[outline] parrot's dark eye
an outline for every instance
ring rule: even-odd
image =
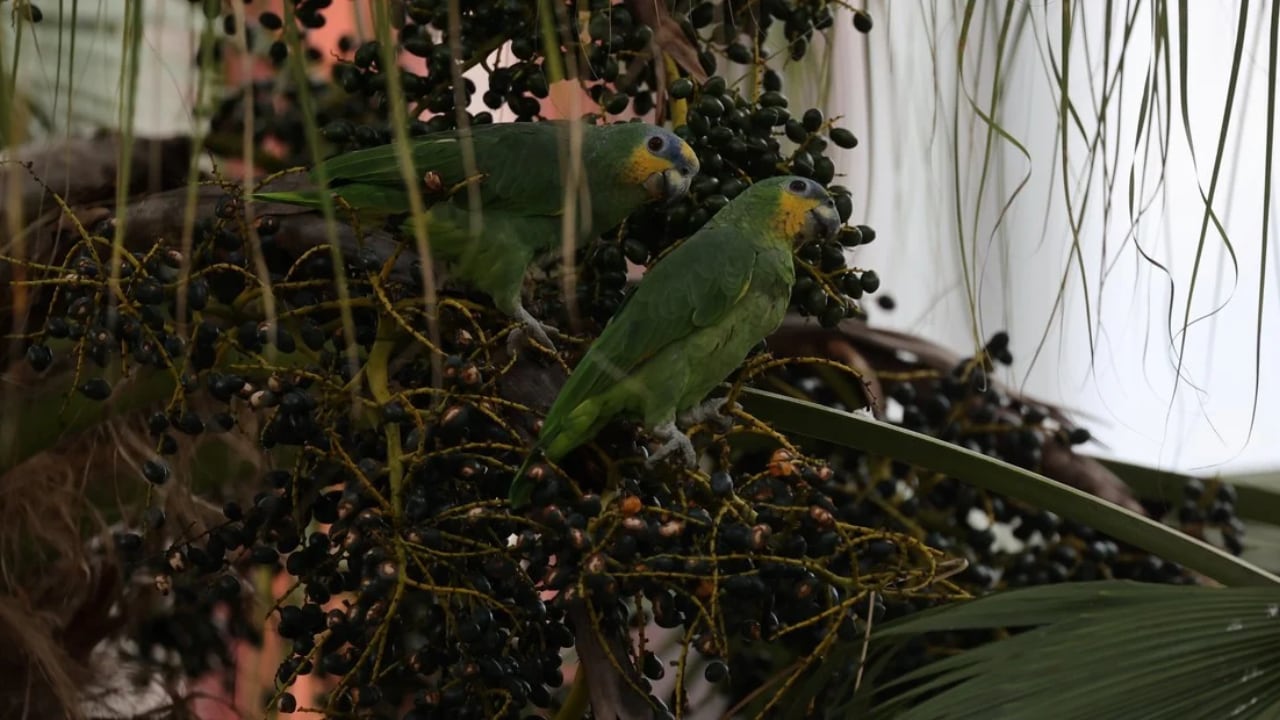
[[[789,188],[792,192],[799,193],[803,193],[808,187],[807,183],[803,180],[796,179],[789,184]]]
[[[665,142],[663,138],[659,136],[652,136],[647,142],[648,149],[653,152],[659,152],[664,148]]]

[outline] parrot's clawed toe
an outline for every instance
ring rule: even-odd
[[[535,317],[522,307],[517,307],[516,314],[523,325],[510,333],[507,340],[508,351],[515,356],[530,338],[554,352],[558,351],[548,332],[559,332],[556,328],[538,321]]]
[[[654,434],[660,439],[664,441],[657,451],[647,459],[646,465],[651,467],[674,453],[678,451],[686,466],[691,468],[697,464],[697,454],[689,437],[678,429],[675,423],[667,423],[654,428]]]
[[[731,428],[733,424],[733,417],[732,413],[741,407],[736,403],[729,405],[726,398],[714,398],[703,402],[697,406],[688,410],[680,416],[680,422],[683,426],[688,427],[710,421],[723,428]]]

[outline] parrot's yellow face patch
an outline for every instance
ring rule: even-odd
[[[627,182],[638,185],[642,184],[651,176],[656,173],[661,173],[673,168],[672,162],[651,152],[648,148],[641,146],[632,151],[627,163],[624,177]]]
[[[773,216],[773,226],[776,231],[787,238],[796,238],[804,229],[808,213],[823,203],[820,199],[801,196],[791,192],[781,192],[778,197],[778,203]]]

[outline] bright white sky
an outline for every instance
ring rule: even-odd
[[[1055,294],[1071,257],[1057,138],[1057,90],[1042,56],[1046,36],[1059,39],[1058,4],[1039,5],[1016,53],[1004,63],[1006,88],[1001,123],[1027,148],[1030,160],[998,138],[975,234],[973,220],[986,136],[961,95],[960,141],[954,128],[956,25],[944,3],[872,2],[876,30],[865,38],[847,30],[837,42],[838,65],[861,83],[868,47],[874,68],[868,93],[860,83],[835,89],[852,127],[864,142],[848,159],[849,181],[881,239],[857,256],[858,263],[878,269],[900,309],[875,319],[940,340],[957,349],[972,347],[958,241],[953,152],[960,147],[965,253],[978,267],[983,335],[1009,328],[1017,361],[1010,379],[1024,382],[1027,392],[1097,416],[1088,424],[1118,458],[1183,470],[1280,468],[1280,353],[1276,219],[1271,218],[1266,268],[1260,267],[1267,57],[1264,33],[1250,37],[1215,205],[1234,246],[1240,266],[1235,274],[1222,241],[1209,228],[1191,318],[1220,309],[1214,317],[1195,324],[1186,338],[1182,383],[1174,394],[1175,362],[1170,331],[1181,327],[1203,213],[1199,186],[1208,192],[1229,72],[1238,6],[1235,2],[1192,3],[1188,82],[1189,116],[1198,165],[1194,165],[1174,98],[1165,189],[1158,195],[1146,175],[1147,214],[1137,226],[1136,240],[1173,275],[1173,318],[1170,322],[1170,277],[1139,258],[1129,233],[1128,180],[1143,80],[1151,49],[1149,19],[1140,16],[1126,63],[1133,73],[1112,105],[1123,109],[1119,125],[1113,108],[1107,157],[1118,156],[1110,219],[1104,222],[1101,168],[1095,168],[1080,243],[1097,348],[1091,360],[1080,271],[1072,269],[1060,310],[1054,315]],[[1090,66],[1100,71],[1102,16],[1089,18],[1090,57],[1078,45],[1072,55],[1072,94],[1082,116],[1096,113],[1088,99],[1104,82],[1087,77]],[[976,103],[988,105],[994,43],[986,43],[984,67],[978,68],[979,42],[971,38],[965,72]],[[1254,386],[1259,273],[1267,273],[1258,410],[1247,444]],[[1077,134],[1070,154],[1070,183],[1085,183],[1087,156]],[[1012,191],[1026,177],[1026,183],[994,235],[994,222]],[[932,32],[942,70],[936,74],[927,42]],[[1034,367],[1028,364],[1047,326],[1050,330]],[[1252,20],[1267,19],[1255,0]],[[1109,268],[1098,304],[1104,258]],[[1074,192],[1077,213],[1084,193]]]

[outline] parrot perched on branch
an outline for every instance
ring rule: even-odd
[[[411,140],[409,151],[425,202],[441,199],[427,208],[428,239],[433,257],[450,264],[453,275],[490,296],[499,310],[521,321],[529,334],[548,347],[555,348],[544,326],[524,308],[521,297],[525,272],[536,257],[561,247],[571,125],[563,120],[532,123],[500,123],[431,134]],[[685,195],[700,163],[689,145],[666,129],[644,123],[621,123],[598,126],[582,123],[581,192],[576,196],[575,242],[582,242],[621,223],[630,214],[650,201],[673,201]],[[328,159],[310,173],[314,182],[327,177],[327,189],[255,193],[254,200],[321,208],[325,192],[331,192],[362,217],[383,218],[409,213],[409,193],[404,185],[395,144],[353,151]],[[479,212],[473,217],[468,183],[475,183]],[[474,167],[468,167],[463,145],[468,141],[473,149]],[[512,348],[517,347],[519,333],[512,333]],[[412,224],[407,220],[403,226],[412,233]]]
[[[677,451],[689,466],[697,460],[691,440],[676,426],[677,419],[696,422],[720,415],[723,400],[702,400],[743,362],[750,350],[781,324],[789,303],[794,282],[793,247],[818,237],[831,237],[841,224],[833,199],[813,180],[787,175],[757,182],[714,215],[708,223],[651,268],[574,369],[546,415],[535,449],[517,473],[508,495],[513,508],[528,504],[536,483],[523,472],[540,449],[553,463],[592,438],[614,417],[636,417],[664,444],[649,460],[650,464]]]

